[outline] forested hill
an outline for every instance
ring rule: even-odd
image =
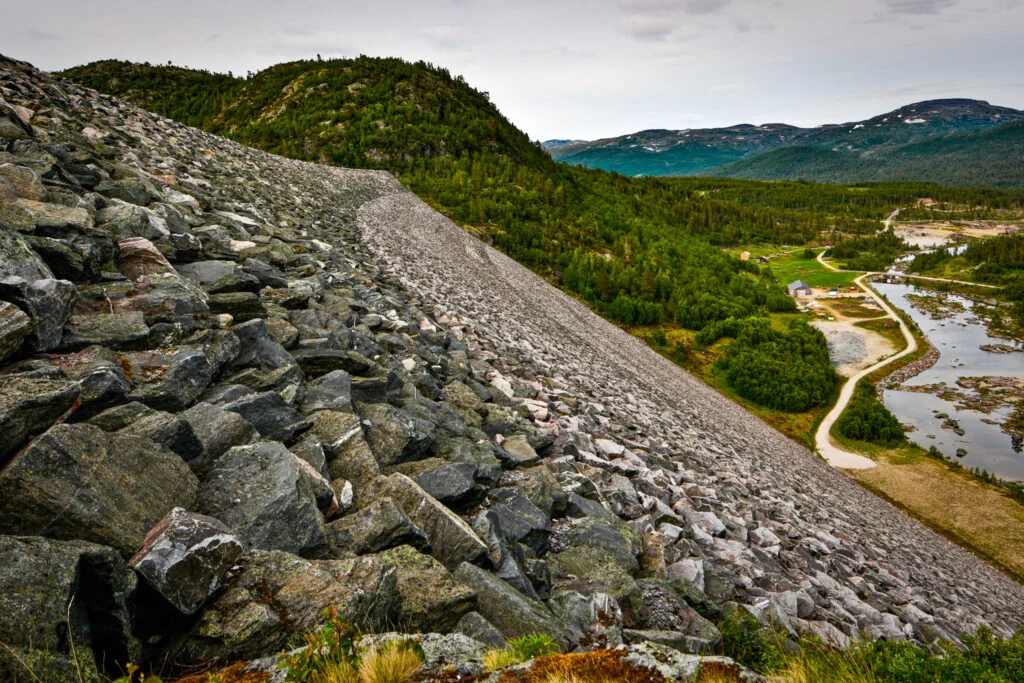
[[[718,247],[755,243],[799,245],[813,239],[822,230],[839,229],[851,234],[874,231],[893,208],[912,205],[920,196],[974,206],[1020,206],[1020,193],[979,192],[927,185],[887,184],[853,187],[693,178],[634,178],[557,163],[507,120],[483,94],[441,68],[420,62],[362,57],[357,59],[303,61],[279,65],[244,78],[179,68],[106,61],[71,69],[60,75],[149,108],[154,111],[259,148],[296,158],[356,167],[389,169],[427,202],[612,319],[625,324],[669,322],[700,330],[712,321],[787,308],[792,305],[767,270],[729,256]]]
[[[300,61],[277,65],[244,78],[170,66],[157,66],[110,60],[70,69],[61,76],[134,103],[165,116],[283,156],[353,167],[404,171],[424,159],[490,153],[506,156],[518,163],[552,171],[553,160],[493,107],[486,93],[473,89],[459,76],[424,62],[411,63],[398,59],[362,58],[346,60]]]
[[[546,146],[556,160],[633,175],[709,175],[768,180],[803,179],[819,182],[847,182],[912,180],[980,187],[1024,187],[1024,157],[1021,153],[1020,133],[1024,112],[975,100],[947,99],[916,103],[866,120],[811,128],[799,128],[782,124],[743,125],[714,129],[688,130],[651,130],[602,140]]]

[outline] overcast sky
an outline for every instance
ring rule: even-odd
[[[50,0],[44,5],[4,0],[0,9],[0,52],[52,71],[109,57],[241,73],[298,58],[374,55],[421,59],[445,66],[491,96],[507,117],[536,139],[608,137],[648,128],[714,127],[742,123],[784,122],[804,126],[859,120],[912,102],[942,97],[971,97],[1024,110],[1024,0],[358,0],[177,0]]]

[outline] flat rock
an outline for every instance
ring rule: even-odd
[[[259,435],[255,428],[246,420],[238,414],[204,402],[201,402],[180,414],[181,418],[188,422],[202,445],[202,453],[189,463],[195,471],[202,473],[219,457],[232,447],[248,444],[256,440]]]
[[[343,370],[335,370],[315,379],[309,383],[302,409],[308,413],[320,410],[327,410],[349,412],[353,411],[350,375]]]
[[[198,497],[198,511],[216,518],[233,530],[246,547],[268,550],[282,550],[297,554],[316,554],[326,547],[322,518],[317,506],[316,495],[300,468],[297,458],[280,443],[263,442],[257,444],[232,448],[212,463],[201,484]]]
[[[364,375],[376,366],[373,362],[354,351],[328,348],[302,348],[293,352],[293,356],[309,377],[318,377],[339,370],[355,375]]]
[[[146,348],[150,330],[141,311],[127,313],[71,315],[66,324],[61,349],[72,351],[94,345],[101,345],[117,350],[133,350]]]
[[[142,547],[130,561],[136,572],[154,589],[183,614],[193,615],[220,587],[227,572],[242,555],[242,545],[224,524],[213,518],[189,512],[181,508],[175,508],[150,531]]]
[[[358,409],[363,421],[364,433],[366,440],[381,466],[386,467],[429,457],[431,449],[435,441],[435,425],[431,422],[416,416],[406,411],[384,404],[359,404]]]
[[[128,370],[128,379],[134,385],[128,397],[158,410],[179,411],[186,409],[196,401],[212,380],[213,370],[203,350],[191,348],[172,349],[140,352],[127,352],[122,355]]]
[[[140,547],[148,531],[173,507],[193,507],[198,482],[185,463],[177,455],[142,437],[107,433],[94,425],[61,425],[52,428],[15,457],[0,475],[0,532],[10,534],[32,533],[63,540],[79,539],[110,545],[129,558]]]

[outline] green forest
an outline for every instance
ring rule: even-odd
[[[895,207],[913,205],[922,196],[956,204],[1019,208],[1024,204],[1024,192],[947,188],[925,183],[821,185],[799,182],[756,182],[716,178],[635,178],[558,163],[496,110],[488,96],[446,70],[423,62],[361,57],[354,59],[310,60],[278,65],[243,78],[178,67],[107,61],[70,69],[61,76],[136,103],[155,112],[267,151],[306,161],[391,171],[429,204],[615,322],[625,325],[672,325],[698,331],[717,321],[756,317],[793,310],[793,304],[768,269],[729,255],[721,248],[748,244],[804,245],[826,231],[865,239]],[[737,391],[762,405],[790,410],[826,400],[834,380],[820,365],[826,357],[824,337],[811,327],[779,332],[750,323],[735,337],[737,350],[721,362]],[[776,370],[785,370],[784,392],[757,388]]]
[[[862,381],[856,388],[848,406],[836,423],[836,430],[842,437],[887,446],[895,446],[905,439],[904,431],[896,417],[879,401],[874,385],[867,381]]]

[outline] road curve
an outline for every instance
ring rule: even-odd
[[[863,280],[876,273],[864,273],[853,282],[867,294],[873,297],[886,312],[888,317],[896,321],[907,343],[907,347],[903,351],[886,358],[854,375],[844,385],[836,403],[820,424],[815,435],[815,450],[832,466],[844,469],[869,469],[875,467],[875,463],[869,458],[837,447],[832,441],[830,432],[836,421],[846,408],[852,397],[857,384],[863,377],[917,350],[917,341],[902,318],[898,316],[888,302],[868,287]],[[827,248],[818,255],[818,262],[830,270],[841,272],[821,259]]]
[[[871,274],[865,274],[854,280],[855,284],[868,294],[874,297],[890,318],[896,320],[907,343],[907,347],[902,351],[879,362],[857,373],[844,384],[838,400],[832,409],[821,422],[815,435],[816,450],[833,466],[845,469],[868,469],[875,466],[875,462],[864,456],[841,449],[832,443],[830,432],[834,424],[845,409],[853,395],[857,383],[865,376],[917,350],[917,343],[905,322],[901,319],[884,299],[873,292],[863,281]]]

